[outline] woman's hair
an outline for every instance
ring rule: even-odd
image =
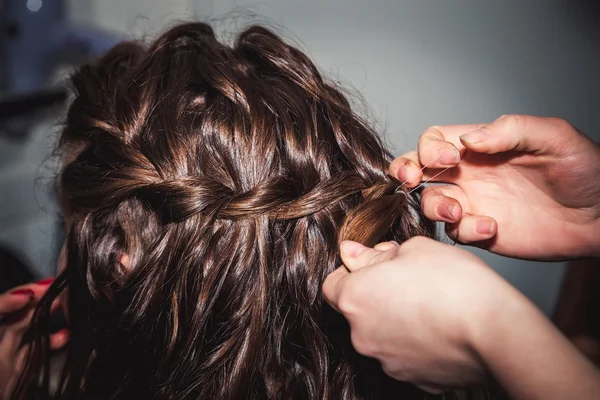
[[[148,47],[131,41],[119,44],[97,62],[83,66],[71,77],[75,93],[59,143],[64,162],[59,178],[60,201],[66,217],[66,266],[38,308],[33,329],[37,334],[15,395],[20,396],[43,375],[48,375],[48,335],[43,333],[51,302],[65,291],[71,335],[57,393],[63,398],[176,399],[364,399],[423,397],[417,389],[386,377],[377,362],[359,355],[352,347],[348,323],[322,300],[321,287],[327,275],[342,264],[337,250],[341,240],[352,239],[370,245],[383,240],[402,242],[415,235],[433,236],[434,224],[421,216],[416,195],[403,192],[400,183],[387,176],[390,155],[375,132],[353,110],[339,88],[324,79],[306,55],[263,27],[253,26],[240,33],[232,46],[220,43],[207,23],[188,23],[171,28]]]

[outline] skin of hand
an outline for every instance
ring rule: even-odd
[[[41,281],[20,286],[0,295],[0,316],[13,315],[17,316],[9,321],[3,321],[0,325],[0,398],[8,398],[22,367],[23,360],[29,345],[20,346],[21,341],[29,326],[34,312],[35,307],[54,279],[45,279]],[[50,336],[50,347],[54,350],[62,348],[68,340],[68,330],[62,330]],[[58,301],[52,305],[51,311],[55,312],[61,308]]]
[[[512,288],[481,260],[466,250],[443,244],[424,237],[415,237],[400,245],[394,242],[380,243],[372,249],[355,242],[346,241],[341,244],[341,255],[344,265],[329,275],[322,287],[326,300],[350,322],[353,345],[359,353],[379,360],[387,374],[399,380],[411,382],[428,391],[435,393],[455,388],[476,386],[486,382],[486,371],[472,345],[472,322],[483,319],[488,310],[493,309]]]
[[[594,256],[600,255],[600,146],[562,119],[518,115],[506,115],[489,124],[475,125],[437,126],[427,129],[420,137],[417,151],[407,153],[393,161],[390,167],[390,173],[411,188],[439,173],[442,168],[451,167],[432,181],[448,184],[430,186],[424,190],[421,201],[424,214],[433,220],[446,222],[448,236],[461,243],[475,245],[499,254],[523,259],[552,260]],[[427,166],[423,173],[422,166]]]
[[[344,315],[350,323],[352,343],[359,353],[379,360],[385,372],[395,379],[411,382],[429,392],[438,393],[457,388],[472,387],[484,384],[491,373],[513,399],[596,399],[600,392],[600,377],[597,370],[570,344],[534,305],[477,257],[465,250],[422,237],[415,237],[400,245],[393,242],[380,243],[371,249],[355,242],[342,242],[341,255],[344,265],[329,275],[323,285],[323,293],[330,305]]]

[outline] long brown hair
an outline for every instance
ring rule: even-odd
[[[67,289],[71,338],[57,393],[59,397],[186,399],[366,399],[423,397],[414,387],[387,378],[376,362],[358,355],[352,347],[347,322],[323,301],[320,288],[326,276],[341,264],[337,249],[341,239],[354,239],[370,245],[382,240],[404,241],[414,235],[433,236],[434,224],[422,217],[415,194],[406,195],[386,173],[391,158],[377,134],[353,110],[339,88],[324,79],[307,56],[266,28],[254,25],[240,33],[232,46],[220,43],[207,23],[190,23],[173,27],[148,46],[131,42],[119,44],[97,62],[80,68],[71,78],[75,95],[59,142],[65,161],[59,177],[60,201],[67,218],[66,269],[52,286],[36,312],[34,330],[38,333],[15,395],[19,397],[48,370],[48,336],[40,333],[47,320],[49,304]],[[124,266],[119,262],[125,253],[130,261]]]

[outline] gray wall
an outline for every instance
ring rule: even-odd
[[[238,7],[255,12],[281,28],[286,35],[298,41],[329,76],[339,79],[363,93],[373,112],[373,118],[379,122],[398,154],[415,147],[419,134],[429,125],[490,121],[505,113],[523,113],[559,116],[570,120],[583,130],[599,138],[600,122],[597,116],[600,62],[598,32],[585,25],[582,17],[589,14],[566,9],[569,2],[501,0],[494,1],[440,0],[264,0],[260,1],[228,0],[70,0],[73,20],[136,36],[142,33],[151,34],[177,19],[196,14],[202,18],[219,16]],[[483,254],[485,260],[549,313],[552,309],[563,271],[562,264],[529,263]],[[9,235],[0,234],[0,240],[7,238],[31,257],[45,274],[53,267],[46,250],[51,242],[52,231],[44,213],[31,214],[27,227]],[[27,210],[40,201],[30,194],[37,165],[44,159],[39,140],[20,150],[0,145],[15,157],[11,174],[32,183],[13,204],[0,204],[6,209]],[[10,162],[0,163],[0,177],[7,168]],[[223,23],[223,27],[231,27],[235,23]],[[29,154],[25,161],[18,154]],[[49,129],[47,123],[40,130]]]

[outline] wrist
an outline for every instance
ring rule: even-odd
[[[484,367],[504,389],[510,398],[518,400],[529,399],[543,399],[539,395],[539,390],[534,383],[532,388],[526,374],[532,369],[540,366],[531,357],[533,353],[527,354],[535,344],[537,335],[544,330],[547,319],[527,298],[507,283],[510,288],[503,296],[503,301],[499,303],[499,307],[483,319],[480,329],[473,332],[473,348]],[[545,347],[542,351],[548,351]]]
[[[473,349],[487,369],[512,399],[540,399],[549,400],[570,398],[585,399],[596,399],[600,389],[600,375],[593,365],[580,354],[535,305],[506,282],[510,289],[506,291],[497,299],[502,299],[498,307],[482,319],[478,329],[472,331],[472,341]]]
[[[496,362],[505,357],[511,341],[518,340],[519,330],[524,325],[530,325],[532,314],[540,313],[535,306],[521,293],[500,277],[498,278],[503,284],[497,294],[490,294],[487,304],[481,308],[481,314],[476,316],[477,320],[470,332],[470,344],[487,368],[492,369]]]

